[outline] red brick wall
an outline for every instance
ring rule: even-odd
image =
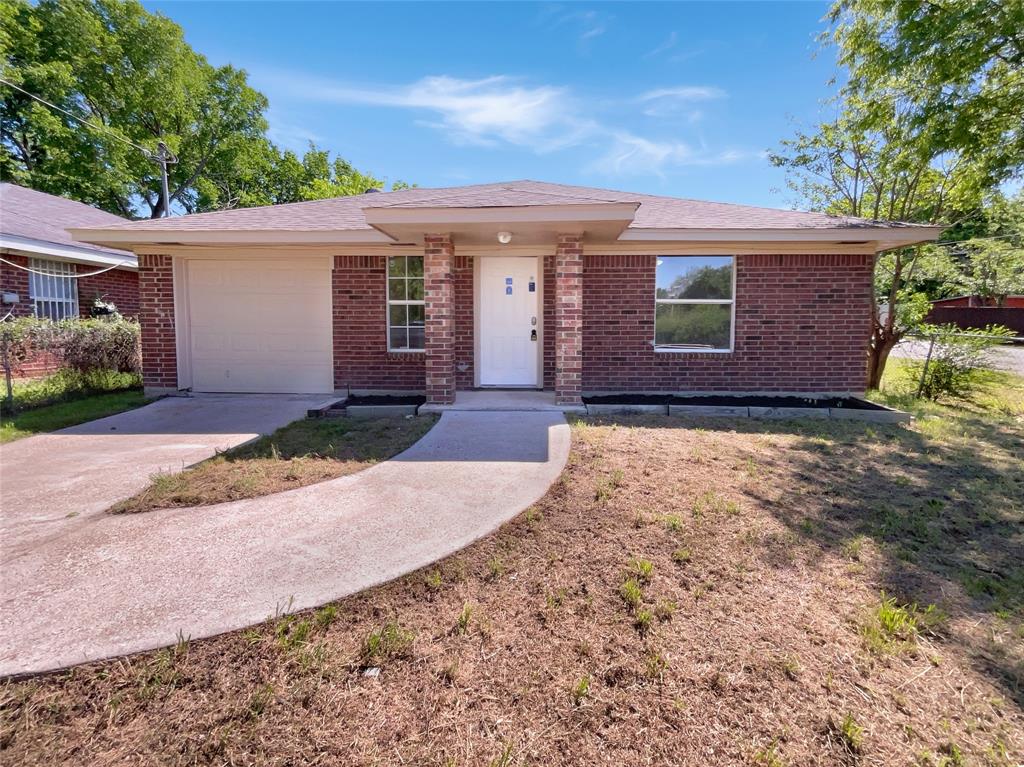
[[[136,272],[119,268],[89,277],[79,277],[78,282],[79,309],[81,317],[89,317],[91,308],[96,297],[102,297],[104,301],[113,302],[121,315],[128,317],[137,317],[139,312],[139,278]],[[78,264],[78,274],[93,272],[100,268],[94,265]]]
[[[575,404],[581,401],[583,363],[582,350],[585,345],[583,328],[589,321],[584,308],[583,291],[584,260],[581,235],[559,235],[555,255],[554,340],[555,356],[555,392],[557,404]],[[610,296],[605,299],[615,300]]]
[[[387,331],[386,258],[382,256],[335,256],[332,280],[333,302],[334,379],[336,388],[411,390],[423,391],[425,354],[416,352],[389,353],[387,349]]]
[[[425,394],[429,403],[450,404],[455,401],[455,326],[453,280],[454,257],[454,247],[450,236],[446,234],[427,234],[424,238],[425,343],[426,349],[425,374]]]
[[[140,255],[138,276],[140,307],[138,318],[141,326],[143,380],[145,387],[166,390],[178,389],[172,256],[166,255]]]
[[[542,260],[543,280],[542,310],[543,334],[543,387],[550,390],[554,388],[555,380],[555,255],[544,256]]]
[[[32,315],[32,306],[29,296],[29,273],[0,261],[0,289],[4,292],[12,292],[19,295],[19,303],[10,305],[6,303],[0,307],[1,316],[6,315],[8,311],[13,310],[13,316],[19,317]],[[22,256],[3,253],[3,259],[27,268],[29,258]]]
[[[653,352],[655,256],[624,256],[589,256],[584,259],[583,389],[587,391],[864,391],[866,380],[865,352],[870,326],[872,255],[758,255],[736,257],[735,351],[727,354],[661,353]]]
[[[474,307],[475,303],[474,282],[474,263],[472,257],[456,255],[453,262],[452,277],[454,301],[455,364],[456,388],[460,390],[471,389],[474,385],[474,365],[475,355],[474,332]]]

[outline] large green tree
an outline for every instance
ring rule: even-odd
[[[162,15],[149,13],[135,0],[0,0],[0,76],[88,122],[92,127],[34,100],[16,89],[0,84],[0,173],[5,178],[33,188],[86,202],[122,215],[160,217],[166,210],[194,212],[358,193],[383,184],[314,146],[301,158],[278,149],[267,139],[266,98],[248,84],[245,72],[230,66],[214,67],[186,43],[181,28]],[[159,166],[151,157],[162,140],[178,160],[169,167],[169,201],[163,198]]]
[[[837,118],[786,140],[770,159],[788,172],[788,182],[804,206],[837,214],[908,221],[957,223],[977,217],[984,201],[1006,179],[1019,175],[1024,164],[1024,70],[1021,63],[1024,38],[1024,0],[838,0],[832,7],[826,40],[834,44],[848,76],[836,96]],[[922,320],[928,306],[925,285],[955,279],[945,250],[913,247],[882,254],[876,262],[874,309],[868,361],[868,386],[878,387],[891,349]]]
[[[860,98],[867,108],[859,114],[864,124],[877,129],[887,121],[890,104],[900,104],[916,132],[926,134],[936,151],[957,154],[983,174],[987,184],[994,185],[1020,173],[1024,156],[1024,0],[837,0],[830,11],[831,26],[828,35],[838,46],[839,63],[847,69],[849,78],[843,89],[844,96]]]

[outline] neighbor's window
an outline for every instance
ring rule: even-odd
[[[655,349],[671,351],[731,351],[734,298],[734,258],[729,256],[658,256],[656,271]]]
[[[31,258],[29,262],[29,294],[37,317],[46,318],[56,321],[78,317],[78,301],[75,265],[63,262]]]
[[[390,351],[422,351],[425,347],[425,314],[423,260],[423,256],[393,256],[388,258],[388,347]]]

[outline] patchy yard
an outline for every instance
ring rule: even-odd
[[[6,763],[289,764],[546,765],[575,764],[740,765],[1014,765],[1024,760],[1024,473],[1020,469],[1024,411],[1002,396],[1006,410],[929,406],[913,428],[834,422],[791,423],[646,417],[577,421],[570,466],[545,498],[506,527],[439,565],[321,609],[283,617],[251,629],[117,661],[97,663],[0,687],[0,749]]]
[[[112,507],[113,513],[133,513],[173,507],[206,505],[265,495],[299,487],[354,473],[405,450],[426,433],[436,421],[436,416],[421,416],[413,418],[387,418],[375,419],[341,418],[299,420],[253,442],[229,450],[181,472],[154,475],[148,488]]]
[[[0,444],[35,435],[49,432],[123,412],[147,404],[152,400],[146,397],[141,390],[127,390],[107,393],[99,393],[68,401],[45,405],[8,415],[3,415],[0,424]]]

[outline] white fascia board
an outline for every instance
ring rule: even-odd
[[[940,236],[945,227],[920,226],[904,228],[873,227],[869,228],[799,229],[655,229],[629,228],[618,237],[619,241],[655,241],[678,242],[692,241],[807,242],[866,242],[883,241],[887,243],[913,244],[933,240]]]
[[[163,228],[144,229],[139,228],[112,229],[76,228],[68,230],[74,239],[84,242],[106,245],[121,243],[127,246],[138,245],[210,244],[215,245],[229,244],[250,245],[283,244],[358,244],[391,243],[394,239],[376,230],[179,230]]]
[[[362,209],[369,225],[412,224],[428,226],[441,225],[461,225],[479,223],[530,223],[563,222],[582,223],[604,221],[633,221],[638,203],[601,203],[603,204],[555,205],[455,208],[370,207]]]
[[[130,269],[137,269],[137,257],[130,253],[120,254],[98,251],[94,249],[50,242],[8,234],[0,234],[0,248],[20,251],[37,256],[44,256],[57,260],[105,266],[115,265]]]

